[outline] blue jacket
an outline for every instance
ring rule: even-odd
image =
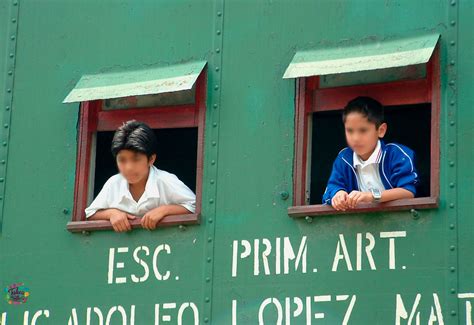
[[[414,162],[414,151],[400,144],[392,143],[386,144],[381,140],[381,148],[382,154],[379,166],[379,174],[385,189],[399,188],[403,188],[411,192],[416,196],[416,187],[419,181]],[[353,166],[353,150],[347,147],[340,151],[334,162],[331,174],[325,191],[323,197],[323,204],[331,204],[332,197],[340,190],[344,190],[348,193],[354,190],[360,190],[355,168]]]

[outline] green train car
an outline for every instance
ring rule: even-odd
[[[474,128],[474,1],[468,0],[262,0],[0,0],[0,284],[0,325],[101,324],[474,324],[474,198],[473,194]],[[345,145],[341,111],[349,99],[361,95],[374,97],[385,105],[388,125],[386,140],[405,144],[415,150],[421,183],[417,197],[384,203],[369,203],[341,213],[321,201],[333,160]],[[109,221],[86,221],[84,210],[110,176],[118,172],[109,148],[114,129],[130,118],[146,122],[153,128],[159,139],[157,167],[175,174],[196,193],[196,213],[165,217],[154,231],[142,229],[139,219],[131,221],[132,231],[115,233]]]

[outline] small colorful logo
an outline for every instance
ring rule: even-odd
[[[4,290],[6,294],[5,298],[9,304],[21,304],[26,303],[30,293],[29,292],[29,288],[25,287],[23,283],[14,283],[5,288]]]

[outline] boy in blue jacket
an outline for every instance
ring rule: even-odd
[[[387,131],[387,125],[384,121],[384,110],[382,105],[377,101],[369,97],[357,97],[349,102],[343,110],[343,120],[348,147],[340,151],[333,165],[332,171],[323,198],[323,203],[332,205],[337,210],[344,211],[355,208],[361,203],[375,203],[407,198],[413,198],[416,194],[416,187],[418,183],[418,176],[414,164],[414,152],[407,147],[400,144],[392,143],[385,144],[381,139]]]

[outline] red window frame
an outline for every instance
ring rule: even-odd
[[[440,106],[440,89],[439,50],[437,46],[427,66],[426,78],[414,80],[405,80],[383,83],[327,88],[319,88],[319,76],[300,78],[296,82],[295,115],[295,147],[293,185],[293,205],[287,209],[290,217],[300,217],[338,214],[356,212],[389,211],[397,210],[438,208],[439,182],[440,140],[439,136]],[[306,205],[308,151],[309,117],[315,112],[340,110],[350,100],[361,95],[372,97],[380,101],[386,106],[425,103],[431,103],[431,140],[430,147],[431,157],[430,196],[410,199],[403,199],[377,204],[364,204],[350,211],[338,211],[327,205]]]
[[[124,122],[131,119],[142,121],[148,124],[153,129],[198,127],[196,186],[196,210],[194,214],[173,215],[163,218],[158,225],[160,227],[167,226],[193,224],[199,223],[201,210],[203,167],[205,114],[206,108],[206,71],[204,70],[199,76],[196,82],[195,100],[193,104],[154,107],[108,110],[103,110],[103,100],[86,101],[81,103],[79,118],[79,130],[74,197],[74,206],[72,220],[67,225],[67,229],[72,232],[86,232],[96,230],[104,230],[113,229],[111,223],[106,220],[86,221],[84,211],[88,203],[89,177],[92,172],[91,168],[92,146],[94,134],[99,131],[114,131]],[[130,220],[131,228],[141,228],[140,218]]]

